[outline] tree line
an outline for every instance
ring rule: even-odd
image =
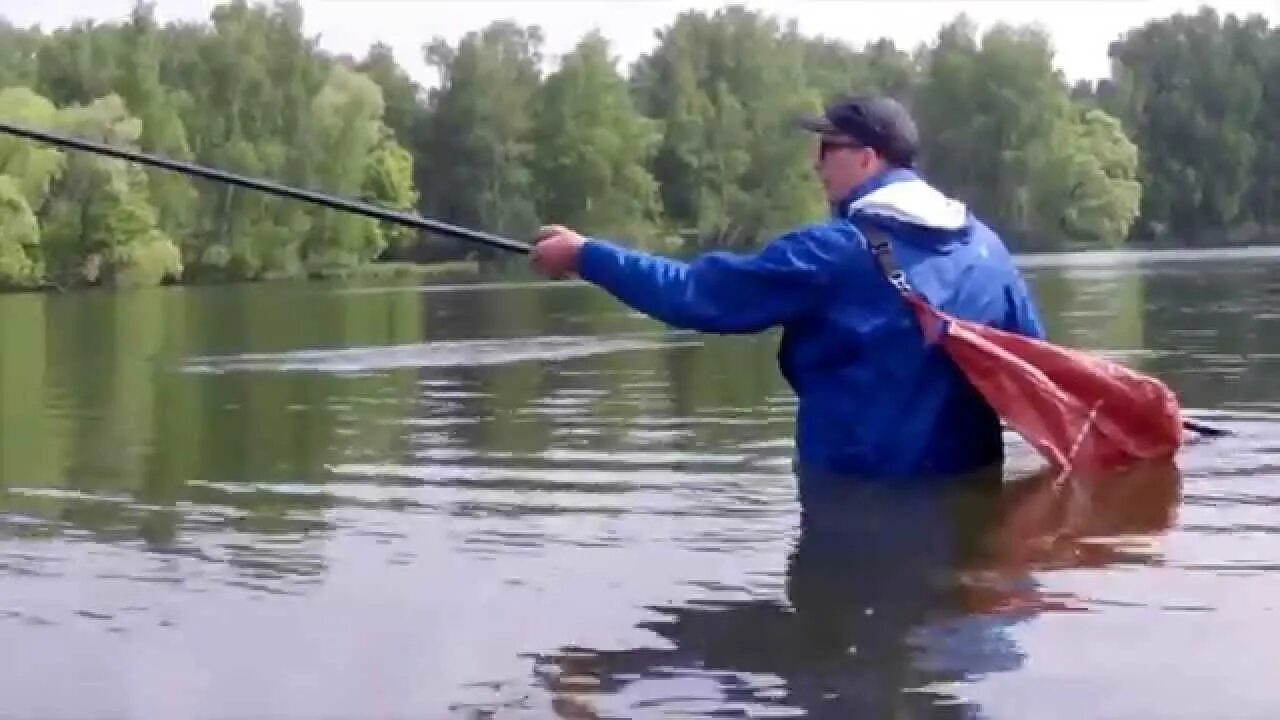
[[[1126,242],[1171,245],[1256,241],[1280,224],[1280,31],[1259,17],[1222,16],[1210,9],[1152,20],[1113,42],[1111,77],[1069,86],[1054,66],[1051,40],[1039,28],[998,25],[980,34],[965,15],[953,19],[929,45],[907,50],[885,39],[859,46],[799,32],[795,23],[738,7],[679,14],[656,38],[655,48],[621,69],[605,37],[590,33],[548,73],[540,28],[498,21],[451,44],[438,38],[424,45],[422,58],[439,80],[423,89],[380,43],[358,58],[325,53],[303,30],[303,12],[296,2],[257,4],[233,0],[215,8],[206,22],[157,23],[152,4],[139,2],[127,21],[101,24],[84,21],[48,33],[0,22],[0,115],[3,119],[361,199],[488,231],[526,238],[542,222],[560,222],[596,235],[669,252],[753,247],[789,226],[819,219],[827,212],[812,172],[812,138],[794,128],[793,119],[844,93],[890,93],[912,107],[925,143],[921,169],[930,180],[968,203],[1021,251],[1113,247]],[[489,251],[300,203],[0,136],[0,287],[149,285],[169,281],[239,280],[337,273],[385,260],[432,262],[487,255]]]

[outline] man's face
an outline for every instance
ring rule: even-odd
[[[834,134],[824,134],[820,136],[815,162],[815,169],[821,181],[828,201],[832,203],[840,201],[857,186],[873,175],[880,165],[877,154],[872,150],[857,143],[847,136]]]

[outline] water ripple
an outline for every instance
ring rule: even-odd
[[[533,361],[556,361],[619,352],[700,346],[701,341],[687,338],[687,334],[674,332],[664,336],[630,334],[626,335],[582,337],[550,336],[520,339],[445,341],[381,347],[303,350],[279,353],[246,353],[227,356],[197,356],[184,363],[183,371],[190,373],[274,372],[314,372],[344,374],[360,374],[374,371],[407,368],[475,367]],[[439,397],[470,397],[462,393],[450,393]]]
[[[1101,707],[1126,716],[1219,716],[1224,696],[1242,716],[1274,716],[1268,671],[1280,661],[1265,632],[1280,595],[1280,390],[1269,372],[1280,352],[1269,329],[1280,269],[1234,262],[1210,283],[1204,262],[1169,265],[1135,262],[1081,265],[1049,274],[1063,286],[1044,298],[1060,333],[1171,380],[1196,418],[1227,427],[1233,436],[1188,444],[1173,472],[1050,483],[1032,450],[1010,433],[1010,469],[998,494],[865,492],[802,515],[791,474],[795,399],[776,375],[776,337],[712,337],[670,332],[570,285],[341,293],[346,323],[311,307],[330,295],[307,291],[304,304],[275,315],[239,305],[241,295],[178,293],[191,307],[139,316],[52,316],[28,345],[47,354],[4,357],[0,452],[0,643],[22,649],[22,661],[0,674],[0,712],[22,717],[253,716],[265,707],[284,720],[307,717],[1028,716],[1096,717]],[[204,335],[203,318],[235,318]],[[16,389],[43,386],[45,394],[28,402]],[[526,337],[467,341],[478,333]]]

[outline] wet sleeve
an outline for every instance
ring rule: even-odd
[[[757,254],[749,255],[724,252],[706,253],[689,262],[664,258],[592,238],[583,246],[579,260],[580,277],[600,287],[630,307],[674,327],[716,333],[756,333],[799,317],[815,305],[830,281],[831,269],[841,248],[832,231],[806,228],[777,238]]]

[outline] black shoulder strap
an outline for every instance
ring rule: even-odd
[[[904,296],[912,296],[914,292],[908,282],[905,274],[897,264],[892,251],[890,236],[883,228],[873,222],[860,218],[854,218],[853,222],[868,240],[871,251],[880,269],[888,281]]]

